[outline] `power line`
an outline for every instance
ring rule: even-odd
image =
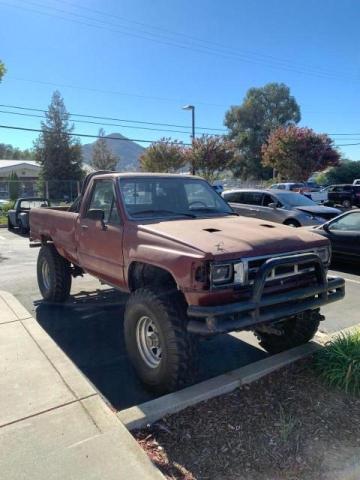
[[[77,123],[90,124],[102,126],[111,126],[134,129],[143,130],[173,133],[189,134],[189,132],[174,130],[163,129],[144,127],[139,127],[131,125],[125,125],[110,123],[103,123],[91,121],[81,120],[71,120],[72,123]],[[0,110],[0,113],[2,113],[20,116],[45,119],[46,117],[43,115],[39,115],[27,113],[15,112]]]
[[[191,129],[191,126],[173,124],[134,120],[123,119],[111,117],[104,117],[96,115],[92,115],[72,113],[68,112],[69,115],[72,116],[86,118],[91,118],[104,120],[124,122],[142,124],[146,125],[150,125],[181,128]],[[44,113],[48,111],[42,109],[11,105],[4,104],[0,104],[0,107],[3,107],[17,109]],[[220,131],[226,132],[226,129],[214,128],[197,126],[197,130]],[[189,133],[187,132],[175,132],[178,133]],[[125,128],[130,128],[129,126]]]
[[[151,143],[158,142],[158,140],[150,140],[140,139],[112,137],[110,136],[103,136],[88,134],[77,133],[67,132],[63,132],[63,134],[70,136],[92,138],[103,138],[111,140],[127,141],[143,143]],[[0,128],[15,130],[32,132],[53,134],[57,134],[57,132],[46,130],[30,128],[14,126],[6,125],[0,125]],[[165,143],[172,144],[179,144],[179,142],[172,141],[168,141]],[[189,143],[185,143],[181,142],[181,145],[188,146],[192,145]]]
[[[123,138],[107,136],[103,136],[88,134],[76,133],[66,132],[65,134],[69,136],[81,137],[92,138],[103,138],[123,141],[127,141],[145,143],[151,143],[158,142],[158,140],[151,140],[127,138]],[[23,131],[43,133],[56,134],[56,132],[49,131],[45,130],[22,127],[5,125],[0,125],[0,128]],[[355,146],[360,145],[360,142],[356,143],[342,144],[335,144],[336,147]],[[178,144],[178,142],[173,141],[169,141],[165,143],[174,144]],[[187,146],[191,146],[191,143],[181,143],[182,145]]]

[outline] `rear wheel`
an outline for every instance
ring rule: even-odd
[[[352,207],[352,203],[349,199],[345,199],[342,201],[342,205],[343,207],[348,209]]]
[[[187,320],[186,313],[186,308],[183,300],[178,293],[170,295],[157,291],[141,287],[132,294],[126,306],[124,328],[126,347],[133,366],[142,382],[150,389],[159,393],[167,393],[183,387],[194,380],[196,368],[197,351],[195,338],[187,332],[186,327]]]
[[[270,353],[275,354],[306,343],[312,339],[317,331],[319,326],[319,323],[323,318],[318,309],[313,311],[307,311],[278,323],[276,326],[279,330],[279,334],[267,333],[255,330],[256,335],[260,341],[261,346]]]
[[[63,302],[69,297],[71,286],[71,274],[69,262],[58,253],[54,245],[50,244],[41,247],[38,257],[37,266],[37,278],[40,291],[44,299],[50,302]]]

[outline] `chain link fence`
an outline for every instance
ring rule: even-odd
[[[52,180],[48,181],[30,180],[0,180],[0,224],[7,224],[7,211],[14,206],[15,202],[18,198],[29,197],[39,197],[49,199],[51,206],[66,205],[70,205],[76,198],[79,194],[81,189],[81,182],[74,180]]]

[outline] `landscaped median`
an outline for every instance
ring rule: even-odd
[[[360,480],[360,332],[354,330],[333,337],[309,358],[297,361],[252,383],[242,385],[234,391],[187,408],[177,413],[165,417],[153,424],[132,433],[152,460],[169,479],[196,480],[234,479],[255,480],[301,480],[335,479]]]

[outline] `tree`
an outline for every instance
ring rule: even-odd
[[[301,118],[299,106],[294,97],[290,95],[290,89],[283,83],[270,83],[260,88],[252,88],[248,90],[243,102],[240,106],[232,106],[226,113],[224,122],[229,131],[229,138],[235,142],[240,154],[233,170],[235,175],[255,179],[266,179],[270,178],[272,174],[271,169],[262,165],[261,160],[261,148],[271,132],[280,126],[284,126],[298,123]]]
[[[100,138],[96,141],[93,147],[91,165],[97,170],[110,170],[115,171],[119,158],[118,156],[114,155],[107,145],[105,137],[105,131],[101,128],[98,134]]]
[[[186,152],[186,156],[189,164],[194,166],[195,172],[210,181],[212,181],[222,172],[231,168],[235,153],[234,143],[224,137],[203,135],[203,136],[194,139],[190,148]]]
[[[305,181],[316,171],[321,171],[330,166],[338,165],[340,156],[337,150],[333,146],[333,140],[325,134],[319,134],[308,128],[300,128],[293,125],[285,127],[280,127],[271,133],[267,142],[262,146],[263,165],[273,167],[283,180],[301,180]]]
[[[20,189],[20,184],[19,179],[16,173],[17,172],[11,172],[9,176],[8,175],[9,185],[9,196],[12,201],[14,201],[19,197],[21,188]]]
[[[169,138],[162,138],[160,141],[152,143],[144,152],[140,157],[140,165],[142,171],[151,172],[163,172],[167,173],[176,172],[183,167],[184,167],[186,160],[182,143],[177,141],[173,141]]]
[[[59,199],[70,198],[74,192],[74,188],[73,183],[81,179],[84,174],[82,170],[82,155],[80,141],[71,136],[74,126],[69,124],[69,115],[66,109],[63,99],[58,91],[55,91],[52,97],[52,100],[45,115],[46,120],[41,123],[41,132],[37,140],[34,145],[35,153],[35,158],[41,166],[41,179],[48,182],[49,192],[50,199]]]
[[[329,169],[321,175],[321,179],[321,183],[330,185],[331,184],[352,183],[356,179],[360,178],[360,161],[342,160],[339,165]],[[318,177],[316,179],[319,183],[320,178]]]
[[[16,160],[21,159],[33,159],[34,157],[34,152],[29,149],[22,150],[9,144],[0,143],[0,158],[3,159],[8,159],[8,160],[12,159]]]
[[[1,82],[1,81],[6,72],[6,68],[3,62],[0,59],[0,84]]]

